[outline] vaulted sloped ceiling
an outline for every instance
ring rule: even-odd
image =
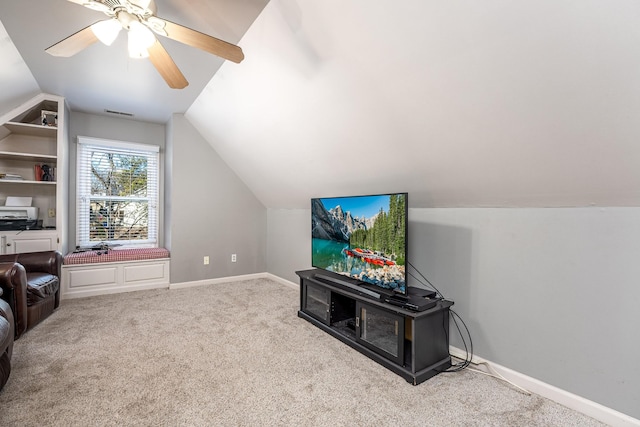
[[[93,12],[65,0],[0,2],[0,19],[9,33],[0,32],[0,107],[12,106],[16,97],[28,98],[36,89],[69,97],[72,109],[99,113],[105,108],[140,111],[139,120],[161,121],[170,112],[186,112],[187,117],[268,208],[308,208],[310,197],[409,191],[411,207],[640,206],[640,3],[635,0],[586,0],[578,2],[565,0],[484,1],[384,0],[270,0],[243,1],[157,0],[160,15],[240,44],[247,58],[240,64],[224,63],[216,73],[217,61],[189,47],[166,45],[187,75],[197,75],[200,87],[187,102],[180,95],[158,92],[159,97],[132,96],[130,83],[118,81],[142,71],[147,85],[158,77],[150,64],[115,59],[99,66],[109,48],[97,45],[72,61],[71,69],[112,71],[105,77],[79,91],[76,79],[62,73],[70,66],[51,65],[41,50],[71,31],[51,23],[63,21],[80,27],[95,18]],[[107,89],[111,83],[123,90]]]
[[[54,57],[44,52],[46,48],[96,22],[107,19],[104,14],[82,6],[78,0],[1,0],[0,5],[0,19],[11,41],[30,70],[42,92],[64,96],[72,110],[105,115],[105,110],[131,114],[135,120],[160,123],[167,122],[173,113],[184,113],[224,61],[219,57],[162,36],[158,38],[190,84],[181,90],[170,89],[148,59],[130,59],[127,53],[127,34],[122,30],[112,46],[106,46],[98,42],[70,57]],[[155,0],[158,16],[232,43],[236,44],[269,0]],[[0,62],[0,70],[4,69],[4,64]]]
[[[1,22],[0,23],[0,58],[2,58],[2,62],[0,66],[0,114],[10,110],[32,96],[40,92],[40,89],[30,70],[23,60],[10,38]]]
[[[309,197],[408,191],[412,207],[466,206],[545,207],[572,206],[640,206],[640,3],[634,0],[539,1],[454,1],[272,0],[240,41],[248,57],[240,68],[225,63],[185,114],[268,208],[308,208]]]

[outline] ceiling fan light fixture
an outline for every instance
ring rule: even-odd
[[[129,56],[132,58],[145,58],[149,56],[148,51],[147,51],[156,41],[155,37],[149,29],[138,21],[133,21],[129,27],[128,42]]]
[[[82,3],[85,7],[105,13],[110,12],[111,8],[108,6],[98,1],[93,0],[89,0]]]
[[[150,8],[151,0],[129,0],[128,3],[129,8],[133,13],[141,15],[152,15],[153,11]]]
[[[166,25],[165,21],[156,17],[153,16],[146,19],[146,24],[150,29],[158,34],[162,35],[166,37],[167,33],[165,29]]]
[[[104,44],[110,46],[114,42],[122,28],[121,24],[117,20],[111,19],[103,20],[91,25],[91,29],[97,38]]]
[[[157,34],[217,56],[223,59],[239,63],[245,58],[240,47],[182,25],[158,18],[156,14],[157,9],[155,0],[68,0],[94,10],[103,12],[111,19],[88,26],[45,49],[48,54],[59,57],[70,57],[87,48],[99,40],[106,45],[112,44],[123,27],[128,33],[128,49],[130,58],[149,58],[153,66],[171,89],[182,89],[188,86],[188,82],[172,58],[156,37]]]

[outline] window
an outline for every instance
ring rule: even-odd
[[[159,147],[125,142],[104,140],[78,136],[77,171],[77,226],[76,235],[77,245],[83,247],[94,246],[100,243],[115,243],[131,245],[157,246],[158,236],[159,161]]]

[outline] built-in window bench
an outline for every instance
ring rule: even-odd
[[[84,297],[105,294],[169,287],[170,274],[170,255],[168,250],[164,248],[145,248],[143,249],[117,249],[81,252],[67,254],[64,258],[62,270],[61,299]]]

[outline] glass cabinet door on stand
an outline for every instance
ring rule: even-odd
[[[330,321],[330,312],[331,292],[325,288],[320,287],[309,284],[304,288],[303,303],[304,310],[324,323],[329,325]]]
[[[356,333],[357,341],[374,351],[393,360],[397,363],[403,363],[404,359],[404,333],[405,321],[403,316],[364,303],[358,302],[356,309]]]

